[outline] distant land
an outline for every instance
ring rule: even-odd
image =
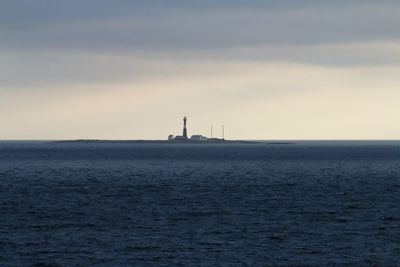
[[[169,135],[167,140],[111,140],[89,139],[68,140],[60,141],[55,141],[58,143],[138,143],[176,144],[178,143],[183,144],[233,144],[242,144],[261,143],[279,145],[284,145],[295,144],[290,142],[264,142],[260,141],[240,140],[226,140],[224,137],[224,126],[222,126],[222,138],[216,138],[212,136],[212,125],[211,128],[211,138],[201,135],[197,134],[193,135],[189,138],[187,128],[187,119],[186,115],[183,119],[183,134],[177,136]]]
[[[182,141],[160,140],[113,140],[91,139],[78,139],[76,140],[66,140],[54,141],[54,143],[125,143],[148,144],[262,144],[262,143],[270,145],[293,145],[297,144],[293,142],[265,142],[261,141],[241,140],[236,140],[210,139],[203,141],[192,140]]]

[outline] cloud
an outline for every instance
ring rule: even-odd
[[[0,87],[5,89],[32,88],[47,86],[59,86],[83,84],[97,84],[121,82],[172,79],[183,76],[192,77],[199,77],[213,73],[224,72],[230,66],[277,63],[282,64],[297,64],[305,66],[322,66],[326,68],[337,68],[342,67],[348,69],[363,67],[386,66],[396,66],[400,64],[400,43],[353,43],[336,45],[260,46],[234,48],[222,50],[216,49],[211,50],[207,49],[191,51],[149,51],[145,50],[127,51],[123,53],[103,53],[99,51],[62,51],[56,50],[15,52],[0,51],[0,59],[5,64],[0,64]]]
[[[58,49],[89,50],[98,49],[103,51],[144,49],[148,50],[221,49],[246,46],[287,45],[306,45],[392,40],[398,40],[400,36],[397,26],[400,22],[399,4],[393,1],[318,1],[252,1],[228,3],[224,1],[183,1],[146,1],[74,1],[23,1],[16,6],[15,1],[5,3],[0,19],[0,32],[2,36],[1,49]]]
[[[335,1],[308,0],[304,1],[284,0],[280,1],[264,0],[241,1],[237,0],[196,0],[192,1],[174,0],[169,1],[151,0],[130,1],[126,0],[110,1],[103,0],[71,1],[27,0],[14,1],[4,0],[0,12],[0,56],[2,60],[0,79],[0,86],[40,85],[61,82],[103,82],[153,76],[157,73],[162,76],[175,64],[182,64],[186,61],[208,62],[241,61],[293,62],[302,64],[341,65],[399,64],[398,50],[400,33],[396,28],[400,23],[399,2],[388,0],[376,2],[371,0]]]
[[[205,128],[191,128],[196,132],[206,134],[210,122],[225,123],[233,138],[391,138],[400,132],[394,121],[393,114],[398,114],[400,46],[400,9],[398,0],[339,0],[335,1],[315,0],[190,0],[84,0],[57,1],[53,0],[3,0],[0,13],[0,118],[5,130],[0,133],[0,138],[162,138],[168,134],[179,131],[179,127],[170,129],[171,121],[181,117],[183,111]]]
[[[4,63],[0,65],[0,86],[7,87],[30,86],[30,87],[61,83],[67,84],[112,82],[122,80],[154,78],[172,75],[175,68],[188,68],[196,63],[201,66],[208,62],[289,62],[330,66],[391,65],[399,63],[400,32],[396,29],[400,22],[400,11],[398,1],[374,1],[370,0],[334,1],[308,0],[304,1],[284,0],[280,1],[198,0],[191,1],[173,0],[166,2],[161,0],[131,1],[126,0],[110,1],[103,0],[71,1],[30,0],[10,1],[5,0],[0,11],[0,58]]]

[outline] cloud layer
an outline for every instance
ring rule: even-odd
[[[400,33],[396,30],[400,20],[399,3],[394,1],[253,1],[240,2],[236,1],[189,1],[168,1],[168,5],[163,1],[76,1],[28,1],[7,1],[3,3],[0,15],[0,31],[3,37],[0,46],[4,49],[32,49],[115,50],[126,49],[130,50],[143,49],[167,50],[182,49],[207,49],[228,48],[244,46],[290,45],[307,45],[358,42],[377,42],[398,40]]]
[[[169,0],[112,1],[104,0],[71,1],[29,0],[4,0],[0,12],[0,119],[4,122],[6,130],[0,133],[0,138],[62,138],[77,137],[142,138],[153,133],[153,124],[157,124],[159,134],[151,138],[162,138],[171,130],[160,113],[170,118],[192,115],[203,126],[214,120],[228,124],[238,138],[393,138],[400,130],[393,128],[391,118],[399,110],[391,100],[399,96],[396,90],[400,84],[400,33],[397,28],[400,23],[400,5],[399,1],[346,0],[331,1],[315,0],[250,1],[228,0]],[[152,124],[134,114],[147,114]],[[240,127],[244,120],[248,123],[246,128]],[[33,123],[42,125],[34,131]],[[292,114],[291,107],[295,107],[297,114]],[[184,95],[186,104],[179,103]],[[259,121],[269,121],[260,126]],[[98,112],[90,111],[99,106]],[[101,131],[103,136],[94,136]],[[278,117],[269,115],[279,113]]]

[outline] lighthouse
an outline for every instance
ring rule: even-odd
[[[187,124],[187,118],[186,115],[183,119],[183,138],[188,139],[187,132],[186,122]]]
[[[171,142],[193,143],[197,143],[210,142],[222,142],[225,140],[223,139],[213,138],[209,139],[205,136],[197,134],[193,135],[189,138],[188,136],[187,129],[187,116],[183,117],[183,131],[182,135],[175,136],[171,134],[171,135],[168,136],[168,141]]]

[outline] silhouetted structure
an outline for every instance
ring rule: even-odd
[[[186,115],[183,119],[183,134],[181,135],[176,136],[172,135],[172,134],[168,136],[168,141],[170,142],[174,142],[195,143],[218,143],[225,142],[224,135],[224,126],[222,126],[222,139],[213,137],[213,129],[211,125],[211,138],[208,138],[205,136],[197,134],[191,136],[191,138],[188,138],[187,127],[187,119]]]
[[[185,116],[183,120],[184,123],[183,128],[183,138],[188,139],[187,134],[186,121],[187,123],[187,117]]]
[[[175,141],[187,141],[189,140],[187,136],[187,119],[186,115],[183,119],[183,135],[179,136],[174,136],[176,137],[172,139]],[[170,137],[169,140],[171,140]],[[172,136],[171,134],[170,136]]]
[[[190,139],[190,140],[195,141],[207,141],[207,137],[206,137],[202,135],[192,135]]]

